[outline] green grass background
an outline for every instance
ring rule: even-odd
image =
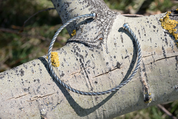
[[[0,72],[7,70],[26,62],[44,55],[47,54],[49,43],[57,29],[62,25],[59,16],[55,10],[45,11],[40,13],[28,21],[26,25],[22,34],[17,34],[22,28],[24,21],[28,19],[32,15],[36,12],[43,9],[53,7],[53,5],[50,0],[0,0]],[[141,110],[133,112],[117,117],[117,119],[169,119],[169,117],[156,106]],[[122,13],[126,13],[128,14],[132,13],[136,13],[143,0],[104,0],[107,5],[112,9],[114,9]],[[168,10],[174,9],[178,8],[178,4],[173,3],[178,0],[153,0],[153,1],[146,11],[145,15],[158,14],[162,12],[166,12]],[[65,28],[61,33],[54,45],[54,49],[57,49],[65,45],[66,40],[70,37]],[[174,101],[174,102],[163,105],[165,108],[178,118],[178,101]]]

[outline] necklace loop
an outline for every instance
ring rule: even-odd
[[[52,76],[63,86],[67,89],[78,94],[85,95],[102,95],[110,93],[118,90],[128,83],[129,83],[136,73],[140,65],[142,55],[141,57],[141,50],[139,42],[136,36],[132,30],[130,28],[128,24],[124,24],[123,27],[123,28],[131,34],[133,38],[136,43],[137,47],[137,57],[138,57],[136,66],[134,70],[130,76],[130,77],[123,81],[117,86],[111,89],[105,91],[99,92],[88,92],[80,91],[69,86],[60,80],[60,79],[56,74],[53,69],[51,62],[51,52],[55,41],[59,33],[68,25],[72,22],[78,19],[83,18],[96,18],[97,16],[96,12],[91,14],[87,14],[83,15],[73,18],[68,21],[63,25],[59,28],[53,37],[53,38],[50,44],[48,52],[48,62],[50,71]]]

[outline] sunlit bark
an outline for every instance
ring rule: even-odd
[[[67,28],[70,35],[76,29],[76,35],[70,38],[65,46],[56,51],[59,55],[60,67],[54,68],[61,80],[76,89],[89,92],[104,91],[119,85],[120,82],[128,77],[133,69],[136,61],[136,51],[133,46],[132,38],[122,27],[124,23],[128,23],[138,38],[141,45],[143,61],[139,70],[133,80],[118,91],[110,94],[99,96],[86,96],[77,94],[67,90],[53,80],[49,72],[46,56],[30,61],[10,70],[0,73],[0,118],[47,118],[51,119],[56,118],[63,119],[80,118],[87,118],[91,119],[100,118],[112,118],[129,112],[148,107],[144,100],[143,85],[141,80],[145,79],[148,85],[152,98],[152,102],[148,105],[150,106],[162,103],[173,101],[178,99],[177,84],[178,86],[178,49],[174,42],[174,38],[167,31],[162,28],[160,20],[166,14],[161,14],[152,16],[136,17],[126,17],[116,12],[109,9],[102,0],[52,0],[53,3],[63,22],[63,23],[76,16],[96,12],[98,17],[96,19],[82,20],[77,21],[71,24]]]

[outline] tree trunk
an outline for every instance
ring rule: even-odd
[[[166,14],[162,14],[151,16],[138,17],[134,18],[126,17],[116,12],[109,9],[102,0],[52,0],[53,3],[63,22],[64,23],[73,17],[94,12],[98,14],[96,19],[78,20],[70,24],[67,28],[70,35],[75,30],[77,31],[75,36],[71,37],[67,42],[65,46],[56,51],[59,56],[60,66],[54,68],[60,79],[72,87],[79,90],[93,92],[104,91],[119,85],[121,81],[129,76],[137,60],[137,53],[133,44],[131,35],[126,31],[122,27],[124,23],[128,23],[136,35],[141,45],[142,55],[143,60],[140,69],[134,77],[133,80],[116,92],[109,94],[97,96],[88,96],[77,94],[67,90],[55,80],[53,80],[49,72],[46,56],[41,57],[32,61],[26,63],[7,71],[0,73],[0,118],[45,118],[51,119],[56,118],[62,119],[81,118],[87,118],[91,119],[100,118],[111,118],[133,111],[145,108],[158,104],[173,101],[178,99],[178,94],[177,90],[178,84],[178,49],[174,42],[174,38],[169,32],[162,28],[160,18],[163,18]],[[150,100],[149,104],[145,103],[145,91],[148,87],[152,101]],[[174,19],[178,20],[175,16]]]

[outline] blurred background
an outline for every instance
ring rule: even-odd
[[[7,70],[26,62],[44,55],[47,54],[50,41],[58,28],[62,25],[59,16],[55,10],[50,10],[41,12],[32,18],[28,21],[23,30],[23,23],[31,16],[35,13],[41,10],[48,8],[53,8],[53,5],[50,0],[0,0],[0,72]],[[137,14],[150,15],[159,14],[165,12],[169,10],[178,8],[178,0],[104,0],[107,5],[112,9],[116,10],[123,14]],[[171,119],[169,118],[178,119],[178,101],[170,103],[151,107],[142,110],[133,112],[116,118],[114,119]],[[63,46],[68,38],[70,38],[65,28],[58,37],[53,48],[57,49]],[[167,113],[173,116],[172,117],[167,115],[165,112],[160,109],[166,109]]]

